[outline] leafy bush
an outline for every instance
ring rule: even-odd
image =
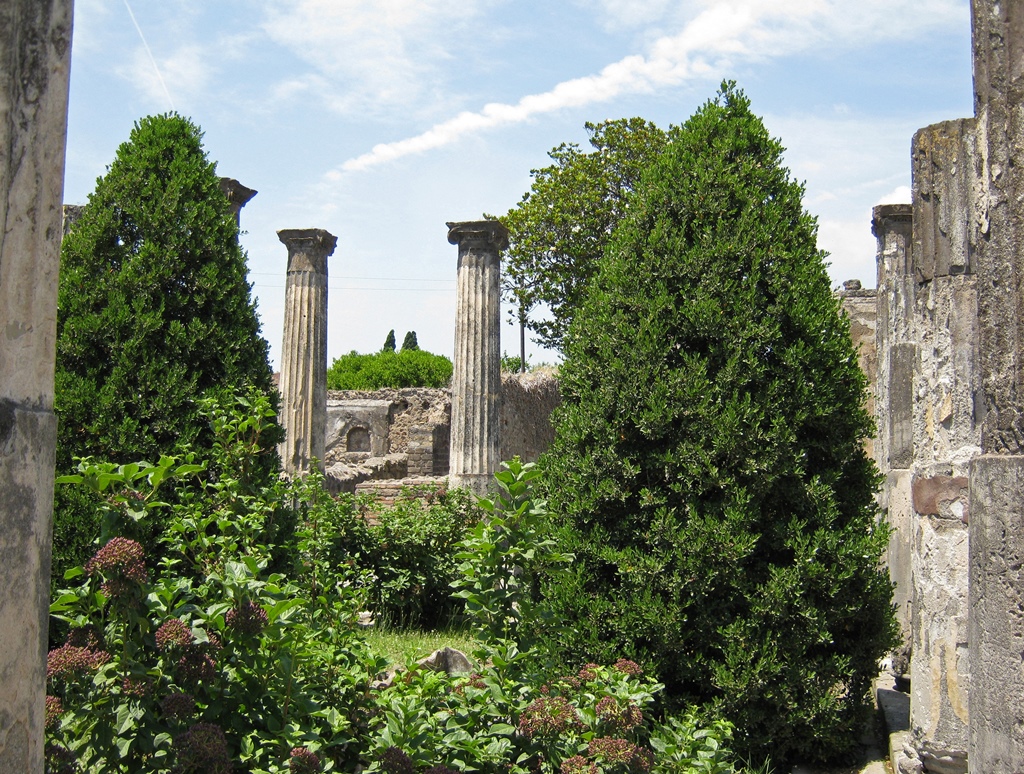
[[[653,772],[728,774],[734,771],[726,744],[732,735],[729,725],[720,721],[704,725],[691,715],[656,722],[656,696],[663,687],[644,675],[637,664],[620,658],[610,668],[588,663],[575,674],[550,677],[544,651],[520,648],[532,626],[549,623],[532,598],[531,581],[541,567],[562,566],[572,558],[558,554],[545,535],[545,505],[535,495],[540,469],[512,460],[496,477],[498,499],[481,503],[488,516],[464,542],[462,578],[453,584],[466,603],[467,617],[485,643],[475,655],[482,667],[474,674],[456,678],[413,667],[379,694],[376,718],[367,750],[368,772],[502,771],[511,774],[544,773]]]
[[[272,389],[267,343],[260,337],[260,324],[247,280],[246,255],[237,242],[238,227],[212,164],[202,147],[202,132],[191,121],[173,114],[140,119],[120,148],[62,245],[56,344],[55,408],[58,416],[57,475],[73,473],[76,457],[95,456],[117,464],[160,457],[181,444],[200,452],[213,442],[196,398],[215,393],[230,394],[248,385],[269,394]],[[53,577],[58,580],[69,567],[84,563],[99,529],[87,499],[77,489],[57,488],[54,522]],[[258,457],[267,475],[275,472],[277,435],[269,426],[261,446],[272,453]]]
[[[451,595],[450,585],[457,577],[458,563],[456,556],[458,547],[472,525],[479,521],[481,514],[468,490],[437,490],[426,501],[412,493],[397,499],[392,507],[375,510],[374,524],[367,528],[366,543],[359,556],[359,564],[375,577],[368,604],[378,620],[390,625],[430,629],[443,628],[459,607]]]
[[[571,570],[546,585],[546,594],[566,629],[547,641],[569,661],[626,656],[651,667],[676,701],[706,704],[736,725],[741,753],[808,760],[842,755],[859,741],[878,661],[893,643],[891,588],[880,562],[888,537],[875,520],[874,493],[878,474],[861,446],[873,428],[864,406],[865,381],[816,243],[816,223],[802,208],[802,189],[781,165],[782,146],[769,135],[742,93],[729,83],[676,132],[634,197],[570,332],[560,378],[563,404],[556,414],[556,441],[546,458],[552,511],[561,519],[560,547],[577,555]]]
[[[62,480],[90,488],[105,504],[105,523],[113,532],[154,518],[163,507],[154,496],[160,483],[177,483],[178,499],[165,522],[165,558],[156,565],[138,542],[120,535],[107,540],[86,565],[65,574],[79,585],[57,597],[50,610],[72,627],[68,641],[48,657],[48,757],[53,770],[70,759],[83,770],[113,772],[229,772],[236,761],[252,772],[292,772],[300,764],[327,771],[354,765],[360,751],[352,742],[364,715],[369,682],[384,665],[370,655],[359,636],[355,618],[365,602],[360,575],[329,563],[330,519],[317,519],[331,498],[319,499],[322,481],[280,483],[254,494],[244,491],[246,435],[256,431],[252,417],[237,411],[220,426],[219,475],[185,483],[201,466],[164,456],[158,465],[81,463],[79,473]],[[303,517],[292,533],[297,572],[291,576],[271,570],[275,552],[267,539],[281,532],[273,522],[287,517],[296,503]],[[266,399],[255,406],[255,417],[266,416]]]
[[[372,390],[384,388],[423,387],[443,388],[450,382],[453,369],[452,363],[448,358],[417,349],[404,349],[398,352],[386,349],[382,352],[364,355],[353,352],[335,359],[327,373],[328,388],[334,390]]]

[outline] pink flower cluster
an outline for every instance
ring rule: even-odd
[[[642,675],[642,669],[637,663],[627,659],[619,659],[613,666],[614,669],[626,675],[637,677]]]
[[[109,654],[104,651],[95,651],[89,648],[65,644],[59,648],[49,651],[47,659],[47,679],[57,679],[70,680],[96,669],[110,659]]]
[[[289,762],[289,771],[293,774],[318,774],[321,770],[321,764],[318,756],[306,747],[296,747],[291,750]]]
[[[598,701],[595,710],[598,719],[617,729],[625,731],[631,730],[643,722],[642,710],[635,704],[629,701],[624,708],[614,697],[606,696]]]
[[[186,623],[175,617],[167,621],[158,628],[155,636],[158,649],[162,652],[166,652],[175,647],[185,647],[193,643],[194,639],[191,629]]]
[[[563,760],[560,768],[561,774],[599,774],[599,770],[596,764],[579,754]]]
[[[233,768],[225,735],[221,727],[208,723],[199,723],[192,726],[173,741],[176,760],[175,771],[191,774],[228,774]]]
[[[588,754],[603,763],[614,766],[620,764],[642,772],[649,771],[654,759],[652,751],[641,747],[625,739],[617,738],[602,737],[591,740],[588,747]]]
[[[63,706],[60,698],[55,696],[47,695],[45,698],[45,729],[49,731],[56,730],[60,723],[60,717],[63,713]]]
[[[190,717],[195,714],[196,704],[195,698],[191,695],[180,691],[176,691],[169,694],[162,700],[160,705],[162,710],[165,715],[179,719],[184,719]]]
[[[379,761],[380,769],[389,774],[415,774],[415,764],[406,752],[397,747],[393,746],[386,749],[382,754]]]
[[[148,578],[144,558],[144,550],[138,542],[122,537],[114,537],[85,564],[85,571],[91,577],[98,574],[105,578],[101,588],[108,597],[115,598],[122,597],[134,589],[136,584],[145,582]]]
[[[521,714],[518,723],[519,732],[528,739],[536,736],[557,735],[569,730],[583,729],[583,725],[575,707],[566,699],[560,696],[541,696],[533,701]]]
[[[189,625],[179,619],[172,618],[160,626],[156,633],[157,648],[164,653],[180,653],[177,663],[177,673],[182,682],[195,686],[214,679],[217,673],[215,660],[212,654],[221,648],[221,644],[215,635],[208,635],[208,642],[197,642]]]
[[[229,610],[226,616],[226,623],[229,628],[243,635],[255,636],[262,632],[268,621],[268,617],[266,612],[260,604],[247,600]]]

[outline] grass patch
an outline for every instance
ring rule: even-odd
[[[386,626],[372,626],[364,631],[365,639],[373,651],[384,657],[394,666],[403,667],[429,655],[436,650],[446,647],[450,647],[469,655],[480,645],[467,631],[456,628],[433,631],[391,628]]]

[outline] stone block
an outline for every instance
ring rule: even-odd
[[[890,347],[889,400],[888,406],[889,422],[889,468],[894,469],[908,469],[913,465],[914,449],[913,414],[914,408],[913,393],[914,377],[917,358],[917,345],[912,343],[899,343]]]
[[[969,507],[968,488],[969,482],[966,477],[934,476],[930,477],[915,477],[912,484],[913,508],[917,514],[957,520],[965,524],[969,523]]]
[[[972,461],[970,480],[972,517],[970,527],[970,612],[969,635],[971,656],[970,729],[969,755],[972,770],[989,774],[1016,774],[1024,769],[1024,603],[1024,456],[984,455]]]

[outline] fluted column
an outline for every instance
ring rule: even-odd
[[[62,232],[62,202],[72,17],[72,0],[6,0],[0,3],[0,166],[0,772],[43,773],[44,707],[56,429],[53,407],[59,246]]]
[[[447,223],[449,242],[458,246],[457,300],[454,363],[452,382],[452,421],[450,459],[450,482],[452,486],[469,488],[481,495],[487,491],[500,463],[499,418],[501,391],[500,362],[500,253],[508,244],[507,230],[497,221]]]
[[[223,177],[220,180],[220,188],[225,195],[232,209],[232,212],[236,220],[236,224],[240,225],[240,210],[258,193],[256,190],[248,188],[235,179]]]
[[[1024,771],[1024,507],[1024,251],[1024,4],[1018,0],[972,0],[975,106],[977,129],[977,163],[981,177],[974,216],[979,230],[975,256],[980,350],[980,387],[975,409],[981,428],[982,454],[970,466],[969,648],[971,673],[969,751],[971,772],[1009,774]]]
[[[337,243],[336,237],[321,229],[278,230],[279,239],[289,248],[285,300],[285,314],[280,377],[281,406],[280,417],[286,436],[279,449],[284,472],[289,475],[301,475],[310,471],[311,460],[316,459],[322,469],[326,434],[327,308],[327,258],[332,255]]]

